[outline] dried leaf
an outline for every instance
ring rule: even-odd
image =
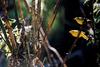
[[[79,30],[70,30],[69,32],[73,37],[77,37],[79,32]],[[85,35],[85,32],[81,31],[80,35],[79,36],[80,39],[81,37],[87,40],[89,39],[88,36]]]
[[[84,18],[80,17],[75,17],[74,20],[76,20],[77,23],[81,25],[83,25],[84,21]]]

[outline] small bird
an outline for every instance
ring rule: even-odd
[[[77,37],[79,33],[79,30],[70,30],[69,32],[73,37]],[[81,37],[87,40],[89,39],[88,36],[85,35],[85,32],[81,31],[80,35],[79,36],[80,39]]]

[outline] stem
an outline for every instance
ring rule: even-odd
[[[1,20],[1,17],[0,20],[0,25],[3,33],[6,40],[6,44],[7,44],[11,52],[12,52],[12,47],[9,41],[9,38],[7,37],[6,30]]]

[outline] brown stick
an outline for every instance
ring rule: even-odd
[[[21,2],[22,1],[18,0],[18,7],[21,19],[25,17],[23,17],[23,12],[21,6]]]
[[[13,29],[12,28],[10,25],[9,21],[6,19],[5,20],[8,31],[9,37],[12,44],[12,47],[15,48],[16,48],[16,44],[14,36],[12,32]]]
[[[26,0],[24,0],[25,5],[28,11],[28,13],[31,13],[31,10],[29,5]]]
[[[12,28],[10,25],[8,18],[4,18],[4,20],[6,24],[7,30],[8,28],[8,33],[10,38],[11,44],[12,42],[12,47],[15,48],[16,48],[16,44],[14,36],[12,32],[13,29]],[[4,6],[5,4],[3,11],[4,9],[4,16],[7,17],[7,11],[6,7],[7,9],[7,4],[5,0],[4,2]]]

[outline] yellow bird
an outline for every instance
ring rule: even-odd
[[[80,17],[75,17],[74,20],[76,20],[77,23],[81,25],[83,25],[84,21],[84,18]]]
[[[69,32],[73,37],[77,37],[79,33],[79,30],[70,30]],[[87,40],[89,39],[88,36],[85,35],[85,32],[81,31],[80,35],[79,36],[80,39],[81,37]]]

